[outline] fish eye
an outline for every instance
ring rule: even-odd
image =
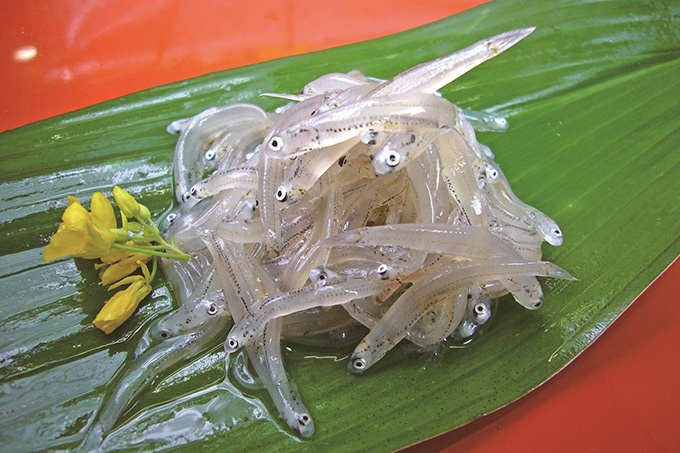
[[[191,190],[190,188],[190,193],[191,195],[195,195],[197,191],[197,190],[195,186],[192,186]]]
[[[205,159],[209,161],[214,159],[216,155],[215,151],[211,149],[205,152]]]
[[[347,158],[346,156],[342,156],[338,161],[338,165],[341,167],[343,167],[347,162]]]
[[[214,315],[217,313],[218,309],[217,305],[213,303],[211,304],[210,304],[207,311],[209,315]]]
[[[364,359],[357,359],[353,361],[352,366],[353,364],[354,369],[358,370],[362,370],[366,367],[366,363]]]
[[[476,318],[474,322],[477,324],[484,324],[490,319],[491,313],[489,307],[483,302],[477,302],[474,306],[473,311]]]
[[[365,130],[360,133],[360,141],[368,145],[374,145],[377,143],[376,139],[375,139],[378,134],[375,130]]]
[[[166,218],[167,221],[171,223],[177,218],[177,214],[175,213],[170,213]]]
[[[401,158],[399,154],[395,151],[390,151],[387,156],[385,160],[386,164],[391,167],[396,167],[400,162]]]
[[[168,331],[166,330],[161,330],[159,333],[160,337],[163,339],[167,339],[170,335]]]
[[[309,274],[310,280],[315,283],[326,280],[329,276],[326,270],[321,266],[320,266],[311,270]]]
[[[233,338],[229,338],[227,342],[228,350],[227,352],[232,351],[234,351],[238,349],[239,345],[238,341]]]
[[[491,166],[488,166],[487,169],[487,175],[492,179],[496,179],[499,175],[498,170]]]
[[[382,274],[386,274],[388,270],[388,266],[386,264],[382,264],[377,268],[377,272],[382,275]]]
[[[270,140],[268,144],[269,148],[273,151],[278,151],[282,149],[283,145],[283,141],[280,137],[276,136],[275,136],[270,139]]]
[[[286,201],[287,197],[287,191],[285,187],[281,186],[277,189],[276,193],[275,198],[276,196],[277,201],[282,202]]]
[[[185,193],[182,198],[183,198],[184,203],[185,202],[187,201],[191,198],[191,194],[189,193]]]
[[[556,228],[552,230],[553,235],[558,236],[556,237],[560,237],[562,236],[562,232],[558,229]]]

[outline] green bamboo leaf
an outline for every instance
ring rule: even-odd
[[[174,119],[193,115],[210,106],[249,101],[270,110],[278,101],[257,96],[262,92],[293,92],[322,73],[360,69],[370,75],[387,78],[405,69],[509,29],[537,25],[537,31],[514,48],[469,73],[442,90],[444,96],[462,107],[498,112],[508,116],[512,128],[505,134],[480,134],[480,141],[489,145],[520,198],[552,216],[564,230],[564,246],[545,249],[545,257],[577,275],[579,282],[545,281],[545,305],[537,312],[527,312],[507,298],[500,301],[495,318],[466,349],[444,349],[436,356],[401,347],[361,376],[346,373],[346,351],[319,351],[292,345],[286,356],[288,367],[316,421],[317,432],[311,441],[299,442],[282,428],[265,394],[241,395],[223,383],[222,348],[216,347],[193,365],[166,377],[126,415],[130,423],[111,436],[111,449],[133,444],[134,449],[160,448],[164,440],[141,442],[143,430],[158,430],[162,421],[174,417],[175,445],[200,437],[192,446],[210,451],[304,450],[389,451],[441,433],[516,400],[563,368],[598,336],[680,252],[680,175],[679,130],[680,7],[670,0],[646,2],[589,1],[537,2],[526,9],[519,0],[500,0],[408,32],[360,44],[245,67],[155,88],[0,134],[0,218],[3,240],[0,246],[0,405],[3,415],[0,440],[18,450],[72,447],[79,443],[86,424],[106,396],[108,383],[118,368],[129,363],[140,333],[157,313],[171,311],[172,301],[167,285],[161,285],[120,330],[106,338],[90,324],[108,295],[98,284],[90,261],[64,259],[44,264],[40,252],[57,226],[69,193],[85,200],[97,189],[108,194],[116,183],[130,192],[158,215],[172,202],[171,165],[175,138],[165,133],[165,126]],[[221,430],[206,436],[209,425],[193,418],[195,408]]]

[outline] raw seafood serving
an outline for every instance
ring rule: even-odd
[[[489,148],[476,140],[475,130],[503,131],[508,127],[504,117],[461,109],[436,91],[476,66],[508,49],[534,31],[530,28],[506,32],[382,81],[357,72],[326,74],[302,87],[300,94],[262,93],[285,100],[284,106],[271,113],[249,103],[216,107],[170,124],[167,131],[178,135],[174,161],[174,186],[178,205],[161,219],[160,233],[192,258],[189,262],[163,257],[159,261],[179,300],[179,309],[157,320],[138,345],[136,357],[123,374],[89,430],[88,446],[100,444],[143,389],[150,387],[156,375],[221,340],[228,354],[245,352],[249,361],[229,360],[228,377],[245,386],[257,385],[267,390],[285,423],[305,439],[314,433],[313,413],[306,408],[295,384],[287,376],[281,353],[281,339],[324,347],[354,346],[347,364],[350,373],[365,373],[403,339],[423,348],[438,345],[447,338],[468,339],[491,316],[492,300],[508,293],[526,309],[539,309],[544,294],[536,277],[574,278],[555,264],[541,260],[541,243],[560,246],[563,233],[552,219],[517,198]]]

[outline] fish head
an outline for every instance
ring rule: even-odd
[[[195,332],[205,328],[215,320],[220,320],[229,316],[229,312],[221,290],[207,294],[199,298],[190,298],[181,306],[176,310],[159,319],[149,330],[150,337],[155,340],[164,341],[178,336]]]
[[[272,131],[265,139],[263,146],[264,153],[268,157],[276,159],[282,159],[286,158],[293,159],[308,152],[320,149],[321,147],[319,132],[312,126],[303,123],[294,125],[288,128],[277,131]]]

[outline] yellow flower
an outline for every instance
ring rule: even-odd
[[[109,265],[101,268],[99,274],[103,285],[106,286],[118,281],[132,273],[141,266],[139,262],[147,262],[153,257],[147,254],[123,250],[120,250],[101,258],[101,261]]]
[[[126,289],[118,292],[107,302],[98,314],[92,323],[107,334],[112,332],[131,316],[136,309],[138,305],[152,290],[149,282],[150,278],[148,268],[142,263],[140,263],[144,276],[137,275],[125,278],[108,289],[112,289],[125,284],[131,284]]]
[[[87,211],[74,196],[68,196],[69,205],[62,216],[62,221],[56,233],[51,237],[50,242],[45,248],[43,255],[45,262],[68,255],[92,259],[101,257],[110,253],[111,246],[115,241],[115,235],[108,230],[112,220],[115,229],[115,219],[112,207],[110,211],[102,199],[107,199],[100,193],[94,193],[93,198],[93,208],[98,215]],[[104,219],[99,219],[100,214]]]

